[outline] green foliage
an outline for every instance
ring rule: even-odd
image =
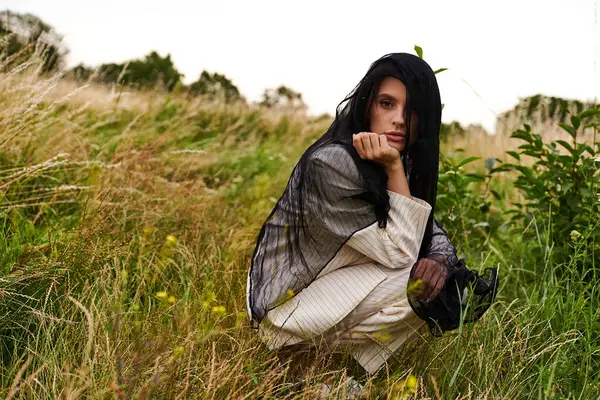
[[[346,358],[333,358],[319,352],[306,361],[306,385],[300,388],[290,372],[248,327],[245,297],[247,271],[257,233],[287,183],[292,168],[307,146],[328,127],[331,117],[310,118],[259,108],[227,107],[199,104],[175,93],[157,101],[156,94],[139,94],[151,99],[141,110],[102,103],[83,106],[71,99],[59,105],[47,96],[46,80],[16,84],[0,74],[1,151],[0,156],[0,332],[0,396],[8,398],[238,398],[317,398],[321,383],[333,384],[333,396],[344,397],[342,379],[356,369]],[[491,158],[481,159],[454,148],[442,154],[436,215],[471,268],[478,270],[490,266],[500,267],[501,285],[497,301],[481,320],[437,339],[422,331],[394,357],[388,369],[367,380],[365,398],[398,398],[397,388],[409,373],[417,378],[414,398],[494,398],[597,399],[600,380],[598,357],[600,338],[598,248],[597,166],[598,144],[593,145],[594,157],[580,142],[580,131],[596,123],[600,112],[594,108],[569,116],[563,127],[574,140],[547,144],[527,127],[514,133],[525,146],[506,153],[510,163]],[[35,107],[22,106],[42,97]],[[575,230],[564,227],[576,220]],[[55,158],[60,151],[72,154]]]
[[[66,75],[67,77],[76,81],[88,81],[93,75],[95,71],[93,69],[86,66],[81,63],[69,70]]]
[[[5,58],[8,60],[2,64],[5,71],[12,69],[16,65],[38,58],[40,73],[54,73],[63,67],[68,50],[62,42],[62,37],[49,25],[34,15],[15,13],[5,9],[0,14],[0,60]]]
[[[465,168],[469,167],[481,159],[477,157],[461,158],[463,151],[457,148],[452,154],[442,154],[438,184],[438,191],[436,203],[436,218],[449,233],[457,246],[474,251],[484,245],[490,236],[494,236],[503,225],[503,219],[496,213],[492,212],[492,203],[494,198],[498,199],[500,195],[497,191],[492,189],[493,165],[501,160],[492,159],[484,160],[485,173],[466,172]]]
[[[506,163],[491,172],[499,172],[514,171],[517,175],[514,184],[521,192],[526,200],[524,204],[518,203],[512,219],[513,222],[520,221],[522,225],[526,225],[535,218],[541,225],[551,224],[551,232],[550,239],[557,262],[565,262],[573,250],[568,246],[557,245],[568,240],[571,231],[582,231],[598,216],[599,204],[597,191],[600,187],[600,179],[599,175],[600,163],[595,160],[596,155],[600,153],[600,144],[596,143],[596,148],[582,142],[578,142],[578,136],[586,123],[592,122],[600,113],[599,109],[589,109],[571,117],[571,124],[562,123],[558,124],[573,138],[571,143],[560,139],[546,144],[542,136],[533,132],[529,124],[514,132],[511,136],[524,142],[519,148],[519,152],[508,153],[520,163]],[[597,244],[600,239],[600,229],[589,239]],[[525,159],[532,160],[532,165],[525,165],[520,161]],[[583,269],[589,267],[587,262],[580,267]]]
[[[450,124],[442,123],[440,127],[440,141],[444,141],[457,135],[461,136],[465,134],[466,130],[462,127],[460,123],[456,121],[452,121]]]
[[[419,58],[423,58],[423,51],[421,47],[417,45],[416,46],[415,44],[414,49],[417,54]]]
[[[143,59],[134,59],[121,64],[115,63],[111,63],[103,64],[95,71],[90,68],[83,65],[79,65],[70,70],[66,75],[73,79],[80,80],[87,80],[92,76],[96,76],[95,80],[102,83],[109,84],[122,84],[129,85],[139,88],[152,89],[160,87],[168,91],[173,91],[180,83],[183,76],[176,68],[172,62],[170,54],[164,57],[160,56],[157,52],[153,51],[146,55]]]
[[[227,103],[240,100],[242,98],[238,88],[233,83],[233,82],[224,75],[217,73],[208,73],[207,71],[203,71],[197,81],[196,81],[190,85],[188,91],[192,94],[199,94],[211,99],[222,99]]]
[[[522,99],[512,110],[507,111],[500,116],[498,120],[505,120],[514,117],[518,120],[531,125],[539,122],[566,123],[568,116],[572,113],[577,114],[588,108],[593,108],[595,105],[591,103],[584,103],[578,100],[567,99],[551,96],[545,96],[541,94],[537,94]]]
[[[296,108],[304,108],[306,107],[302,99],[301,93],[295,91],[283,85],[282,85],[274,89],[266,89],[263,93],[262,99],[259,104],[264,107],[269,108],[280,106]]]

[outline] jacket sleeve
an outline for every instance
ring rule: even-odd
[[[375,219],[374,206],[365,200],[360,200],[355,197],[365,190],[355,162],[347,151],[339,145],[322,151],[312,158],[314,180],[310,182],[311,196],[306,197],[309,202],[308,207],[311,211],[311,224],[328,233],[323,238],[335,237],[350,231],[350,237],[345,244],[377,262],[389,268],[401,268],[412,267],[417,259],[431,207],[428,203],[420,199],[407,197],[388,190],[390,209],[388,213],[387,227],[381,229]],[[363,226],[357,230],[350,230],[347,226]]]
[[[346,244],[351,247],[388,268],[404,268],[411,267],[416,263],[429,215],[432,207],[426,202],[417,198],[409,198],[394,192],[388,191],[390,199],[390,209],[386,228],[379,228],[377,222],[355,233]]]

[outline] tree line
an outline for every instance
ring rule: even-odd
[[[0,13],[0,70],[5,72],[29,61],[38,66],[39,74],[62,74],[65,78],[77,81],[124,85],[140,89],[153,89],[160,88],[168,92],[178,91],[193,95],[200,95],[207,98],[221,100],[228,103],[246,101],[235,84],[225,75],[215,72],[202,71],[197,80],[188,85],[183,83],[184,75],[175,67],[170,54],[163,56],[152,50],[142,58],[129,60],[122,63],[106,63],[96,67],[80,64],[70,69],[66,69],[66,57],[69,52],[62,40],[62,36],[51,26],[32,14],[20,14],[5,10]],[[286,86],[282,85],[276,88],[266,89],[259,104],[265,107],[285,106],[306,109],[301,94]]]

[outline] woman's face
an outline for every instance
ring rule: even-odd
[[[406,87],[399,79],[392,77],[385,77],[382,81],[370,105],[369,113],[370,131],[382,135],[386,135],[388,144],[392,147],[402,152],[406,145],[406,123],[405,119],[406,95]],[[416,141],[418,132],[418,122],[415,110],[411,111],[410,143],[412,144]]]

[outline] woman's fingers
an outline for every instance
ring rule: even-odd
[[[358,153],[361,158],[364,157],[365,154],[363,146],[360,135],[356,134],[353,134],[353,144],[356,149]]]
[[[379,157],[378,151],[379,147],[376,139],[378,135],[374,133],[368,132],[362,132],[358,135],[360,135],[361,141],[365,154],[368,159],[373,159]]]
[[[373,133],[368,135],[373,153],[374,158],[375,157],[379,157],[380,155],[380,144],[379,139],[380,135],[376,134]]]
[[[415,267],[415,271],[412,279],[415,281],[421,280],[423,283],[423,290],[419,297],[420,300],[425,301],[431,301],[436,297],[445,285],[446,277],[446,272],[444,267],[429,259],[424,258],[419,260]]]
[[[420,279],[422,279],[423,274],[424,260],[426,260],[427,259],[422,259],[418,261],[416,266],[414,267],[415,269],[415,271],[413,275],[413,279],[416,281]]]
[[[379,139],[380,144],[380,148],[383,150],[388,148],[390,147],[387,141],[387,137],[384,135],[379,135],[378,139]]]
[[[446,275],[445,271],[442,271],[439,275],[436,283],[435,286],[430,294],[428,298],[428,301],[434,300],[441,291],[445,284],[445,281]]]
[[[427,266],[423,274],[423,275],[422,279],[425,285],[424,290],[422,294],[422,299],[424,300],[428,299],[432,291],[432,286],[435,273],[435,268],[431,263],[427,263]]]
[[[365,156],[369,159],[373,158],[372,157],[372,152],[370,140],[368,136],[361,132],[360,137],[360,138]]]
[[[381,147],[380,142],[379,135],[375,133],[367,132],[362,132],[353,135],[353,143],[355,147],[358,151],[360,147],[360,149],[363,153],[372,157],[377,155]]]
[[[387,142],[387,138],[383,135],[371,132],[362,132],[353,135],[353,144],[359,155],[362,159],[370,160],[385,166],[395,163],[399,160],[400,155],[400,151],[390,146]]]

